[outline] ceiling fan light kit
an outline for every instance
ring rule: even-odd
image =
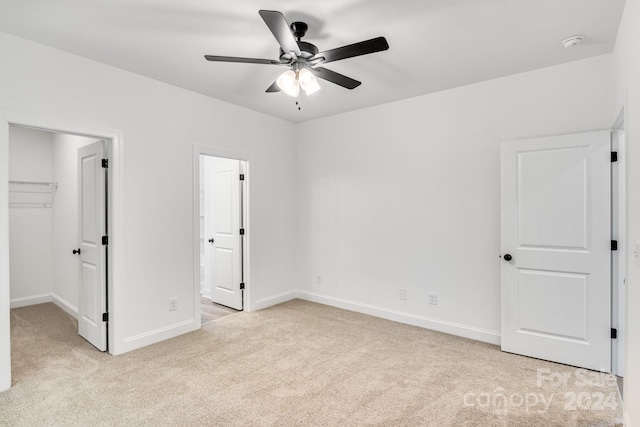
[[[287,95],[293,97],[298,97],[300,88],[299,79],[297,73],[292,70],[288,70],[281,74],[276,81],[277,86]]]
[[[302,68],[298,73],[300,86],[301,86],[307,96],[311,95],[321,89],[321,87],[312,72],[305,68]]]
[[[349,58],[373,53],[390,49],[385,37],[380,37],[322,52],[313,44],[301,41],[308,28],[306,23],[297,21],[289,25],[281,12],[265,10],[259,10],[260,15],[280,45],[280,53],[279,60],[274,60],[208,55],[204,56],[208,61],[221,62],[251,63],[258,64],[286,66],[290,68],[280,75],[277,79],[265,92],[270,93],[281,91],[291,97],[298,97],[301,89],[309,96],[321,89],[318,78],[325,80],[351,90],[359,86],[361,82],[320,66],[327,63]]]
[[[316,78],[310,70],[303,68],[297,71],[289,70],[280,75],[276,81],[277,86],[287,95],[298,98],[301,87],[307,96],[308,96],[320,90],[321,88]]]

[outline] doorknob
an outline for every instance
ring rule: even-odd
[[[80,248],[76,250],[75,248],[73,251],[74,256],[75,254],[79,254],[81,253],[81,249]]]
[[[504,260],[507,261],[511,261],[513,259],[511,255],[509,254],[505,254],[503,257]]]
[[[207,241],[210,243],[214,243],[214,239],[212,238],[211,238]]]

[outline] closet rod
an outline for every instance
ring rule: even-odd
[[[11,184],[23,184],[40,185],[55,186],[59,183],[55,182],[48,182],[28,181],[23,181],[9,180],[10,185]]]

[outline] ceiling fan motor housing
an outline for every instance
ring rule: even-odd
[[[301,52],[301,56],[297,59],[309,59],[316,55],[319,51],[317,47],[310,43],[301,41],[297,41],[297,43]],[[287,52],[285,53],[280,47],[280,55],[279,57],[281,62],[287,62],[292,59],[291,54]]]
[[[290,27],[294,36],[295,37],[299,40],[300,38],[304,37],[308,29],[308,25],[303,22],[297,21],[292,23],[291,23]]]
[[[292,33],[297,40],[296,42],[301,52],[299,59],[307,60],[311,58],[317,54],[319,50],[316,46],[310,43],[301,41],[300,39],[305,36],[308,29],[308,25],[304,22],[296,21],[291,24],[290,27]],[[284,52],[282,48],[279,49],[280,53],[279,57],[281,62],[289,62],[292,58],[289,52]]]

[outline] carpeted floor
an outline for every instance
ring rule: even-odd
[[[34,426],[67,425],[90,426],[172,425],[191,426],[338,426],[380,425],[395,426],[621,426],[621,405],[612,376],[500,352],[499,347],[303,301],[296,300],[261,311],[230,315],[206,324],[198,331],[117,357],[98,352],[76,334],[76,321],[50,303],[11,310],[13,389],[0,394],[0,425]]]

